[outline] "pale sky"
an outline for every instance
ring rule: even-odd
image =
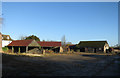
[[[3,26],[3,31],[2,29],[3,34],[6,34],[10,35],[12,39],[19,39],[21,35],[22,36],[36,35],[37,36],[41,39],[39,40],[47,40],[60,41],[63,35],[67,36],[66,37],[66,41],[73,42],[71,43],[76,44],[80,42],[80,41],[91,40],[107,40],[110,45],[114,45],[118,43],[118,3],[116,2],[3,2],[3,6],[2,8],[4,21]]]

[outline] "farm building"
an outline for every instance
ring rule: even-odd
[[[120,47],[117,47],[113,48],[113,51],[116,53],[120,53]]]
[[[62,47],[61,42],[49,41],[41,41],[43,42],[39,41],[38,42],[42,49],[48,50],[46,49],[50,50],[51,49],[55,52],[63,52],[63,48]]]
[[[69,46],[70,50],[74,50],[76,48],[76,44],[73,44]]]
[[[107,41],[80,41],[80,42],[77,46],[80,50],[82,52],[94,52],[94,53],[98,52],[102,52],[106,53],[107,52],[109,48],[109,43],[108,45]]]
[[[27,52],[32,49],[35,48],[39,48],[41,46],[34,40],[14,40],[16,41],[12,41],[8,46],[8,48],[12,50],[12,52]]]
[[[41,48],[43,51],[43,49],[46,50],[47,48],[47,50],[51,49],[55,52],[62,52],[61,42],[47,42],[43,41],[43,42],[38,41],[38,42],[34,40],[14,40],[16,41],[12,41],[8,46],[8,48],[12,50],[12,52],[28,52],[28,51],[33,49],[36,48]]]
[[[12,41],[11,37],[9,35],[5,35],[1,33],[0,34],[2,37],[2,47],[4,47],[11,43]]]
[[[70,44],[72,45],[67,45],[64,47],[65,51],[69,51],[67,52],[71,51],[75,51],[76,45],[77,44]]]

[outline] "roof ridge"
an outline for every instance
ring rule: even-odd
[[[108,42],[106,41],[79,41],[82,42]]]
[[[34,40],[32,39],[28,40],[15,40],[11,42],[8,46],[16,45],[17,46],[27,46]]]
[[[35,39],[29,39],[27,40],[12,40],[15,41],[26,41],[31,40],[31,41]]]
[[[39,42],[61,42],[59,41],[36,41]]]

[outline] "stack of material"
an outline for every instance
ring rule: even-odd
[[[38,48],[34,48],[34,49],[28,51],[27,53],[38,54],[42,54],[42,53]]]

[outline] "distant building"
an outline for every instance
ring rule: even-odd
[[[12,41],[11,37],[8,35],[6,35],[2,34],[2,47],[4,47],[11,43]]]
[[[80,42],[77,46],[80,50],[82,52],[94,52],[94,53],[98,52],[102,52],[106,53],[107,52],[109,48],[109,43],[108,45],[107,41],[80,41]]]
[[[65,51],[71,52],[69,51],[75,51],[76,45],[77,44],[69,44],[71,45],[67,45],[64,47]]]
[[[70,50],[74,50],[74,52],[76,48],[76,44],[72,44],[70,45],[69,46]]]
[[[115,53],[120,53],[120,47],[114,47],[113,50]]]

